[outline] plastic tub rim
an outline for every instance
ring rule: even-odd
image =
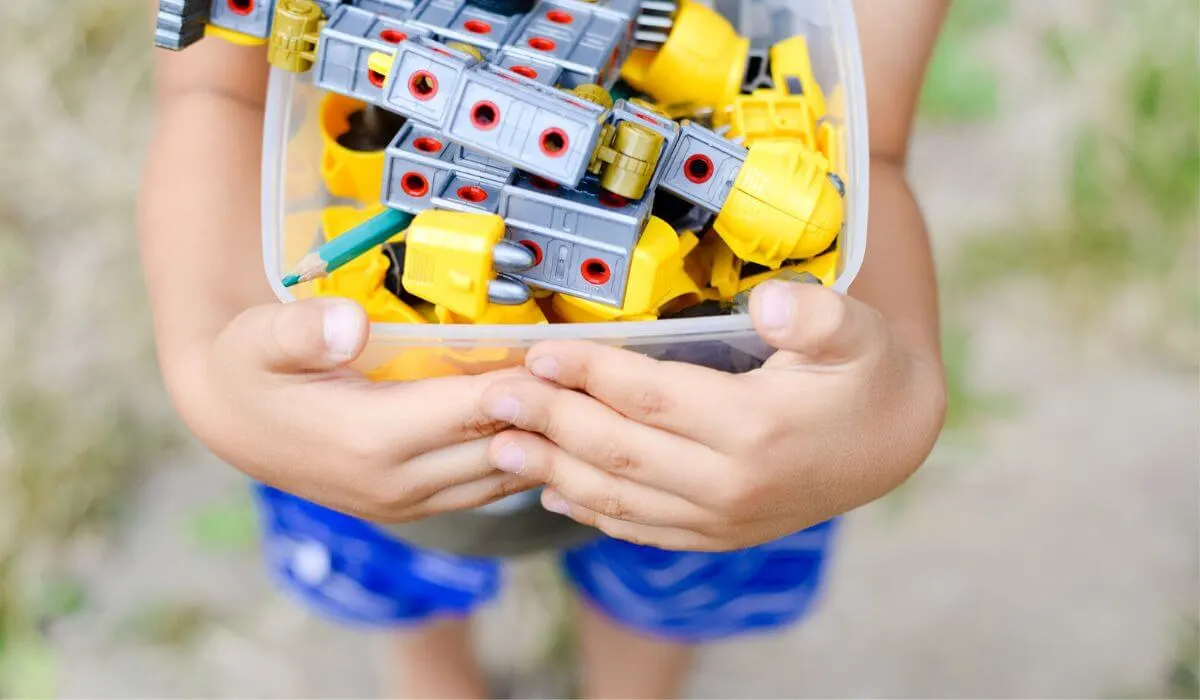
[[[620,322],[528,325],[475,325],[371,323],[371,339],[374,344],[413,346],[499,344],[522,346],[549,340],[620,341],[625,346],[687,340],[722,339],[731,336],[757,335],[749,314],[729,316]],[[835,42],[844,49],[835,53],[847,105],[858,105],[847,131],[850,206],[847,210],[847,239],[855,241],[843,257],[843,269],[832,288],[839,293],[847,294],[863,265],[867,243],[869,190],[869,149],[866,98],[859,40],[853,8],[849,0],[824,0],[834,20],[830,28]],[[297,79],[293,73],[274,68],[270,72],[267,105],[283,105],[285,114],[275,115],[270,108],[265,113],[263,138],[262,223],[264,233],[262,237],[264,272],[276,297],[285,304],[298,300],[279,279],[281,237],[277,235],[284,220],[281,174],[286,172],[286,125],[290,124],[292,97]]]

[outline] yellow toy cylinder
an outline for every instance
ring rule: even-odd
[[[829,175],[829,168],[824,156],[790,140],[763,140],[753,146],[728,198],[714,225],[715,230],[741,260],[776,268],[788,260],[811,258],[827,250],[839,234],[844,218],[844,200]]]
[[[694,2],[684,2],[681,7],[668,40],[657,53],[636,52],[623,71],[623,77],[634,87],[653,96],[658,103],[665,105],[694,105],[722,110],[741,92],[750,44],[750,40],[739,35],[734,27],[718,12]]]
[[[356,151],[341,145],[337,140],[350,129],[349,116],[366,107],[363,103],[331,92],[325,95],[320,105],[320,122],[324,145],[321,163],[321,176],[331,195],[354,200],[364,205],[378,204],[381,200],[385,157],[384,151]]]

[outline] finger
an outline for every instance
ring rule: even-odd
[[[739,403],[749,398],[743,383],[731,375],[695,365],[659,361],[635,352],[594,343],[580,342],[547,342],[531,348],[526,359],[526,366],[532,374],[594,397],[630,419],[704,444],[727,431],[731,416],[737,412]]]
[[[483,394],[483,404],[488,415],[527,432],[541,434],[575,457],[611,474],[688,498],[702,491],[710,480],[705,477],[705,466],[716,463],[711,449],[696,442],[632,421],[591,397],[542,381],[530,378],[508,380],[494,384]]]
[[[394,515],[390,522],[408,522],[450,513],[463,511],[479,508],[540,486],[537,482],[508,474],[494,472],[484,478],[458,485],[439,492],[415,506],[401,511]]]
[[[877,311],[857,300],[821,286],[771,281],[758,286],[752,297],[751,312],[756,328],[766,341],[778,349],[795,353],[808,362],[835,364],[851,361],[876,348],[880,335],[885,329],[883,320]]]
[[[505,472],[551,486],[571,502],[617,519],[652,526],[690,526],[704,523],[706,511],[681,497],[618,477],[588,464],[541,436],[519,431],[508,431],[491,439],[488,453],[491,465]]]
[[[347,364],[361,353],[369,337],[369,322],[365,313],[356,303],[344,299],[320,298],[291,303],[257,306],[242,313],[225,329],[217,343],[221,357],[237,366],[255,367],[278,373],[295,373],[328,371]]]
[[[596,529],[613,538],[637,544],[672,551],[722,551],[726,549],[720,542],[708,536],[684,529],[643,525],[610,517],[569,501],[554,489],[546,489],[542,495],[542,505],[547,510],[569,518],[583,525]]]
[[[398,502],[417,503],[434,497],[440,492],[474,482],[497,474],[497,470],[491,463],[489,453],[491,438],[479,438],[451,445],[420,454],[397,465],[384,476],[382,488]]]

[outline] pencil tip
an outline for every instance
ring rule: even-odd
[[[290,287],[294,286],[300,282],[300,276],[295,274],[289,274],[283,278],[282,283],[284,287]]]

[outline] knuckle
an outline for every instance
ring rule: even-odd
[[[668,413],[671,407],[670,402],[663,392],[654,386],[643,386],[633,391],[629,399],[629,409],[635,413],[635,418],[643,420],[650,419]]]
[[[627,501],[620,492],[615,490],[608,492],[601,497],[599,513],[600,512],[614,519],[622,521],[626,521],[631,515]]]
[[[597,466],[614,473],[622,473],[630,471],[636,465],[636,461],[629,451],[626,445],[619,441],[610,441],[598,449],[596,455]]]
[[[461,431],[462,435],[468,438],[473,439],[490,437],[502,431],[505,426],[499,422],[484,415],[474,413],[465,417],[461,424]]]
[[[527,488],[525,484],[519,480],[514,478],[508,478],[500,481],[493,489],[489,502],[493,502],[500,501],[524,492]]]

